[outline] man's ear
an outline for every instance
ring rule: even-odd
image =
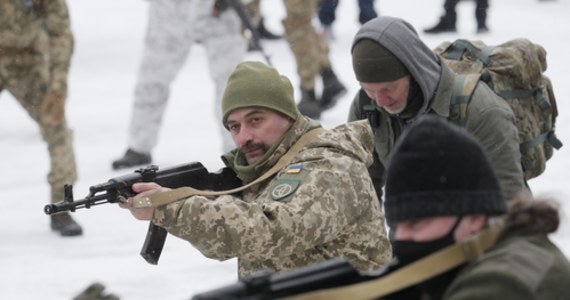
[[[473,215],[469,215],[465,216],[467,222],[466,222],[468,227],[469,233],[472,234],[477,232],[484,228],[487,222],[487,216],[484,214],[475,214]]]

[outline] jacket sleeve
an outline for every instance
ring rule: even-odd
[[[522,168],[518,132],[515,123],[514,115],[507,103],[494,94],[488,89],[482,88],[481,83],[475,92],[474,97],[480,98],[476,101],[471,100],[471,104],[468,107],[468,116],[466,125],[466,129],[473,134],[482,144],[494,168],[496,174],[499,180],[502,191],[506,199],[510,199],[521,192],[529,192],[524,179]]]
[[[385,168],[378,158],[376,151],[374,151],[373,156],[373,161],[372,165],[368,168],[369,174],[372,180],[376,193],[382,207],[383,197],[383,187],[385,183]],[[361,99],[363,91],[359,90],[355,96],[349,110],[348,118],[348,122],[364,119],[362,117],[362,108]]]
[[[70,25],[70,21],[68,9],[65,0],[51,0],[47,1],[43,1],[45,18],[45,26],[49,40],[50,68],[50,77],[49,90],[61,92],[65,94],[67,91],[67,79],[74,45],[74,41]]]
[[[278,175],[254,201],[246,202],[236,197],[226,195],[210,200],[200,196],[196,196],[158,208],[155,212],[153,223],[165,228],[171,233],[189,242],[207,257],[221,260],[238,257],[250,260],[274,259],[278,257],[286,257],[293,253],[300,253],[337,238],[342,231],[350,224],[354,224],[361,215],[370,210],[376,198],[371,196],[371,184],[366,172],[365,164],[338,153],[334,157],[302,163],[303,172],[308,172],[292,195],[282,200],[275,200],[271,198],[273,183],[277,182],[282,175]]]

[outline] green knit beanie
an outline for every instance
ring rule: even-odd
[[[352,59],[354,72],[358,81],[370,83],[394,81],[403,77],[409,74],[409,72],[402,62],[391,52],[377,42],[369,39],[362,39],[353,46],[352,53]]]
[[[222,108],[223,124],[225,127],[229,113],[239,108],[254,107],[258,107],[270,109],[281,113],[295,120],[299,117],[300,113],[296,105],[293,94],[294,94],[293,88],[288,78],[278,73],[276,69],[261,62],[253,61],[239,63],[229,78],[222,99]]]

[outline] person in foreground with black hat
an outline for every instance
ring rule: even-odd
[[[566,283],[570,282],[570,263],[563,253],[548,239],[548,234],[557,230],[559,223],[559,212],[555,202],[520,196],[511,201],[509,210],[494,171],[479,142],[465,130],[437,116],[424,116],[408,128],[396,146],[387,173],[385,211],[387,222],[393,232],[393,251],[400,268],[425,258],[424,264],[438,259],[436,255],[427,256],[436,252],[448,251],[452,247],[468,258],[440,274],[435,274],[438,269],[443,270],[453,258],[450,253],[439,262],[433,264],[432,276],[416,285],[385,298],[390,299],[420,299],[420,295],[430,296],[422,299],[567,299]]]
[[[382,16],[374,19],[363,25],[355,36],[352,47],[352,58],[354,73],[361,86],[351,106],[348,119],[350,121],[368,118],[375,132],[375,162],[369,169],[380,199],[385,181],[385,170],[395,143],[405,128],[423,114],[434,114],[446,118],[450,118],[450,100],[453,94],[453,85],[456,76],[425,43],[421,41],[414,28],[404,20],[386,16]],[[494,93],[486,84],[479,81],[466,109],[465,128],[481,142],[497,174],[504,197],[509,199],[520,193],[530,193],[524,178],[521,162],[518,133],[513,112],[505,101]]]
[[[221,156],[224,162],[245,185],[239,193],[220,195],[212,199],[202,195],[196,195],[154,208],[135,208],[136,200],[154,195],[160,195],[161,187],[153,183],[133,184],[133,190],[140,194],[120,207],[129,208],[136,219],[149,220],[176,236],[188,241],[210,259],[225,260],[237,257],[239,277],[268,269],[279,272],[341,256],[347,258],[358,270],[371,270],[379,267],[391,260],[391,247],[387,237],[383,215],[366,167],[372,162],[373,137],[368,121],[353,122],[330,130],[323,130],[319,124],[300,114],[293,97],[293,89],[289,79],[279,74],[275,69],[260,62],[244,62],[239,64],[230,76],[222,101],[223,124],[232,136],[237,148]]]

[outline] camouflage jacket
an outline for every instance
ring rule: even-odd
[[[50,77],[49,90],[67,92],[67,77],[74,45],[67,5],[64,0],[0,0],[0,57],[22,53],[34,53],[48,56],[50,64]]]
[[[566,283],[570,282],[570,263],[563,253],[543,234],[526,235],[515,232],[510,232],[500,238],[497,244],[477,261],[465,267],[446,290],[443,299],[449,300],[470,299],[568,299]]]
[[[211,200],[201,196],[195,196],[156,209],[153,222],[167,229],[170,233],[188,241],[207,257],[222,260],[237,257],[240,277],[265,269],[272,269],[279,272],[342,256],[347,258],[360,270],[372,270],[388,262],[391,257],[391,249],[384,225],[384,217],[366,169],[372,160],[372,132],[366,120],[336,127],[323,133],[307,144],[293,160],[275,176],[244,191],[242,197],[226,195]],[[306,117],[301,117],[287,134],[268,161],[270,167],[306,132],[314,126]]]
[[[389,114],[381,108],[377,107],[378,122],[373,127],[375,138],[375,160],[369,171],[373,180],[380,199],[382,198],[382,189],[385,183],[385,171],[389,162],[389,158],[397,140],[407,125],[412,123],[419,115],[428,113],[438,115],[449,120],[453,83],[456,75],[445,64],[441,64],[436,54],[423,43],[412,29],[400,21],[392,21],[396,24],[387,23],[385,28],[380,28],[365,24],[355,38],[355,43],[361,39],[367,38],[376,40],[388,47],[406,66],[422,91],[423,98],[422,106],[414,118],[404,120],[397,115]],[[493,166],[499,180],[503,194],[508,200],[520,192],[528,192],[524,178],[521,162],[521,155],[519,149],[519,139],[513,112],[505,101],[494,93],[486,84],[479,82],[474,92],[467,110],[465,129],[476,137],[482,144]],[[352,121],[365,118],[362,113],[363,105],[374,103],[361,89],[356,95],[349,112],[348,120]],[[384,33],[389,27],[393,36]]]

